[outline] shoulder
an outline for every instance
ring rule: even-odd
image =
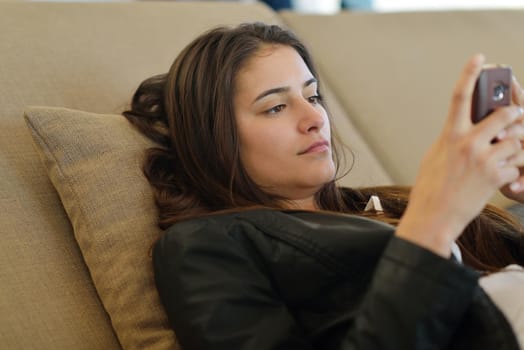
[[[390,225],[363,217],[330,212],[284,211],[268,209],[256,209],[224,214],[209,215],[194,219],[180,222],[173,225],[167,230],[162,240],[179,240],[206,235],[211,235],[215,237],[224,236],[238,237],[240,235],[254,231],[257,231],[271,235],[276,232],[292,233],[304,235],[313,231],[336,231],[343,230],[345,234],[353,232],[381,231],[391,233],[395,229]]]
[[[393,227],[384,223],[357,216],[318,212],[292,211],[282,211],[267,209],[258,209],[225,214],[211,215],[177,223],[170,227],[154,246],[153,256],[155,260],[167,259],[171,261],[196,254],[201,258],[203,251],[209,255],[221,251],[220,257],[229,254],[244,254],[248,256],[269,256],[283,249],[289,249],[318,257],[320,252],[329,251],[329,255],[346,256],[349,251],[360,250],[379,252],[395,231]]]
[[[179,256],[183,256],[196,253],[218,251],[227,252],[239,248],[243,237],[258,230],[255,224],[249,221],[249,217],[257,217],[261,216],[273,218],[278,215],[278,211],[266,210],[253,210],[253,211],[206,215],[201,217],[183,221],[173,224],[158,240],[155,244],[153,252],[153,257],[155,261],[166,259],[172,260]]]
[[[171,241],[189,241],[193,239],[198,240],[204,236],[212,236],[216,238],[230,236],[234,236],[235,232],[255,229],[255,225],[248,218],[264,217],[273,220],[279,213],[278,211],[257,209],[248,211],[206,215],[201,217],[182,221],[174,224],[167,230],[159,241],[165,243]]]

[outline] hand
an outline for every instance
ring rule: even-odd
[[[490,198],[500,187],[516,181],[520,177],[519,168],[524,166],[524,159],[520,158],[522,143],[516,137],[503,137],[506,129],[523,117],[522,107],[514,106],[500,108],[476,125],[471,122],[471,103],[474,87],[484,61],[483,55],[475,55],[467,63],[455,87],[447,120],[441,133],[422,160],[418,175],[412,190],[408,206],[400,222],[396,232],[398,236],[411,241],[448,258],[451,250],[451,243],[458,238],[468,223],[479,214]],[[498,136],[500,140],[495,143],[491,142]]]
[[[510,184],[506,185],[501,188],[501,192],[508,198],[524,204],[524,167],[520,166],[519,169],[519,178]],[[524,120],[519,120],[508,129],[505,136],[507,138],[511,137],[518,138],[524,147]],[[512,100],[515,105],[524,106],[524,91],[516,79],[513,76],[512,87]],[[524,151],[517,156],[508,160],[508,164],[519,163],[524,156]]]

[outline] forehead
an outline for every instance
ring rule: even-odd
[[[301,83],[313,77],[309,69],[302,58],[295,49],[289,46],[281,45],[269,45],[265,44],[253,56],[249,58],[244,66],[239,71],[236,77],[235,82],[239,92],[243,92],[247,89],[254,93],[258,92],[252,90],[262,90],[279,86],[287,86],[297,82],[297,79]]]

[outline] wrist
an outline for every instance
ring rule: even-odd
[[[395,235],[412,243],[418,245],[439,255],[448,259],[451,255],[451,248],[452,244],[460,234],[462,230],[451,225],[449,220],[445,220],[435,217],[426,217],[419,215],[411,215],[407,211],[399,223]]]

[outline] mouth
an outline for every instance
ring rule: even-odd
[[[325,140],[321,140],[312,144],[307,148],[304,150],[299,152],[298,155],[308,154],[313,153],[320,153],[325,152],[329,150],[329,142]]]

